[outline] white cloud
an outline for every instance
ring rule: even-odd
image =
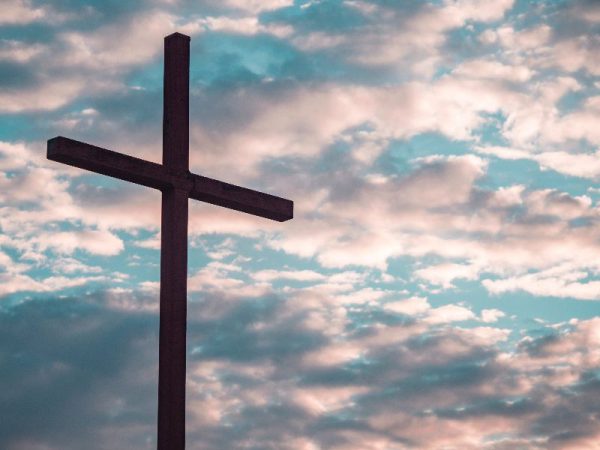
[[[363,348],[355,343],[336,343],[336,344],[319,348],[317,351],[309,352],[304,355],[301,364],[313,367],[318,366],[320,367],[335,366],[349,362],[356,359],[361,356]]]
[[[535,26],[517,31],[512,27],[508,25],[504,25],[493,31],[489,29],[485,31],[486,35],[483,39],[488,43],[499,41],[505,48],[515,51],[538,50],[548,43],[552,32],[552,28],[545,24]]]
[[[597,179],[600,175],[600,150],[593,153],[571,153],[564,151],[548,151],[541,153],[531,153],[527,151],[508,147],[490,146],[484,146],[482,147],[477,147],[477,151],[484,154],[491,154],[503,159],[510,159],[514,160],[523,159],[533,160],[540,164],[541,169],[550,169],[572,176],[591,179]]]
[[[64,31],[59,37],[66,44],[65,52],[58,57],[71,68],[76,67],[80,70],[85,67],[103,71],[102,77],[107,77],[110,73],[120,69],[145,63],[162,52],[161,44],[163,37],[175,31],[175,17],[159,10],[153,10],[116,23],[109,23],[91,32],[84,32]],[[123,34],[127,35],[127,39],[122,38]]]
[[[124,246],[123,241],[114,234],[105,230],[81,230],[83,231],[42,233],[31,240],[36,246],[42,250],[52,249],[60,253],[67,254],[71,254],[77,249],[82,249],[93,254],[109,256],[118,254],[123,250]]]
[[[424,321],[430,324],[442,324],[476,319],[475,318],[475,314],[469,309],[463,306],[450,304],[431,309]]]
[[[158,233],[147,239],[143,240],[134,241],[133,244],[138,247],[152,249],[156,250],[160,250],[161,242],[161,238],[160,233]]]
[[[472,21],[491,22],[501,19],[505,14],[514,5],[514,0],[495,0],[491,1],[479,0],[445,0],[442,10],[449,15],[457,16],[461,21],[474,20]]]
[[[555,109],[560,96],[580,88],[576,79],[563,77],[523,87],[515,87],[540,75],[538,66],[503,56],[496,59],[485,57],[467,61],[432,82],[410,82],[379,87],[331,83],[295,84],[283,90],[270,83],[219,92],[219,102],[208,91],[197,94],[197,100],[211,105],[215,113],[205,123],[192,126],[192,146],[208,150],[193,153],[193,166],[212,176],[238,182],[264,180],[261,164],[277,156],[297,158],[303,165],[316,160],[333,144],[348,144],[355,164],[340,180],[334,173],[320,179],[274,174],[265,181],[276,193],[296,199],[297,218],[289,224],[273,224],[211,206],[191,206],[190,231],[193,237],[205,233],[229,233],[264,240],[271,246],[305,258],[312,257],[326,267],[343,267],[353,264],[384,269],[392,258],[406,254],[418,258],[432,253],[443,258],[439,265],[419,268],[414,275],[446,289],[457,279],[476,280],[483,269],[501,277],[541,266],[536,256],[540,247],[548,265],[562,263],[561,251],[575,252],[595,240],[588,226],[576,231],[569,229],[566,220],[595,217],[593,207],[582,198],[562,197],[556,201],[538,203],[521,185],[488,190],[476,187],[488,171],[485,159],[474,156],[430,157],[415,161],[416,166],[403,175],[376,175],[365,170],[395,140],[405,140],[424,132],[439,132],[451,139],[473,142],[487,119],[484,114],[502,112],[508,117],[502,132],[511,142],[524,144],[503,148],[480,145],[479,152],[514,158],[526,157],[565,173],[596,177],[595,154],[533,148],[531,142],[537,140],[558,145],[566,139],[599,140],[590,121],[598,108],[593,98],[569,114],[560,115]],[[40,212],[6,210],[2,220],[13,233],[21,222],[71,220],[89,229],[112,230],[144,228],[155,232],[159,223],[159,197],[134,188],[119,188],[120,196],[111,190],[66,189],[74,173],[54,165],[55,172],[40,168],[3,183],[15,193],[38,191],[41,180],[53,183],[57,198],[42,201]],[[91,32],[61,32],[66,49],[61,58],[73,57],[71,63],[93,70],[100,64],[109,72],[118,75],[155,57],[160,47],[150,42],[177,23],[177,17],[155,9],[135,20],[126,18]],[[440,27],[433,30],[435,42],[445,42],[447,31],[472,21],[494,21],[500,19],[513,3],[500,0],[481,12],[476,2],[445,2],[439,9],[429,5],[418,10],[412,28],[422,27],[441,17]],[[139,154],[141,148],[156,159],[158,146],[142,126],[138,131],[148,143],[111,134],[119,150]],[[513,44],[531,48],[550,40],[548,28],[543,26],[526,31],[503,31],[505,43],[512,32]],[[59,237],[61,251],[83,248],[98,252],[81,239]],[[384,15],[390,23],[402,19],[389,7],[362,8],[365,15]],[[259,18],[240,21],[228,16],[229,22],[212,21],[214,26],[261,27]],[[518,206],[525,210],[523,219],[534,221],[536,226],[513,221],[507,210]],[[123,25],[133,37],[128,44],[115,41],[114,27]],[[93,117],[109,129],[118,127],[98,111]],[[63,95],[58,88],[55,105],[78,93]],[[539,220],[545,215],[556,216],[556,223],[546,224]],[[553,237],[564,232],[570,238],[554,243]],[[375,289],[363,297],[373,299],[383,294]],[[244,148],[243,165],[235,156]],[[26,251],[35,252],[22,241],[18,244]],[[122,217],[123,207],[136,213]],[[581,265],[583,256],[569,257]],[[113,240],[109,252],[119,251]],[[84,88],[95,87],[93,78]],[[456,264],[456,260],[469,261],[468,265]],[[17,189],[20,183],[32,189]],[[146,244],[158,247],[156,239]],[[517,245],[515,252],[505,247]],[[340,286],[330,282],[331,290]]]
[[[592,271],[583,267],[578,267],[571,264],[563,264],[549,269],[497,280],[491,279],[485,279],[481,282],[491,293],[496,294],[521,290],[537,296],[554,297],[568,297],[583,300],[600,300],[600,281],[589,277],[597,274],[597,268]]]
[[[580,2],[575,2],[570,11],[572,15],[579,19],[582,19],[591,23],[600,23],[600,6],[596,2],[592,1],[578,1]]]
[[[486,323],[492,323],[496,322],[499,318],[505,317],[505,313],[500,310],[496,309],[485,309],[481,311],[481,320]]]
[[[44,46],[40,44],[28,44],[24,42],[13,40],[2,39],[0,42],[0,60],[5,60],[14,61],[22,63],[27,62],[39,55],[43,52]]]
[[[0,51],[0,56],[25,61],[35,56],[36,67],[26,67],[34,74],[32,83],[22,88],[3,87],[0,91],[0,111],[14,113],[21,112],[54,110],[71,102],[83,93],[102,93],[123,91],[125,88],[122,76],[133,67],[146,63],[161,53],[162,49],[161,43],[164,36],[176,30],[175,17],[159,10],[153,10],[128,18],[119,18],[113,23],[109,23],[93,30],[72,31],[67,28],[58,34],[56,40],[46,45],[29,45],[7,42]]]
[[[547,215],[554,215],[564,220],[568,220],[587,216],[594,213],[591,199],[587,196],[574,196],[552,189],[544,189],[531,192],[526,197],[526,203],[532,214]]]
[[[442,286],[445,290],[454,287],[452,283],[454,280],[459,279],[474,280],[478,278],[481,268],[474,264],[462,264],[445,263],[427,267],[423,269],[419,269],[414,272],[416,276],[427,281],[432,284]]]
[[[257,14],[261,12],[271,10],[283,8],[293,5],[293,0],[224,0],[223,4],[229,7],[234,8]]]
[[[325,49],[332,49],[352,62],[372,66],[388,65],[416,75],[430,77],[434,72],[436,67],[443,59],[441,48],[446,41],[448,32],[461,27],[471,21],[486,22],[500,19],[508,9],[512,8],[513,0],[497,0],[485,2],[485,8],[480,0],[444,1],[439,7],[425,3],[410,9],[401,4],[371,4],[363,2],[346,2],[344,6],[349,6],[363,14],[366,23],[349,33],[341,33],[328,30],[321,30],[298,34],[291,39],[299,48],[310,51]]]
[[[56,292],[68,288],[83,286],[91,282],[106,281],[108,277],[102,276],[69,277],[59,276],[55,276],[39,279],[38,277],[34,278],[29,275],[24,274],[6,273],[0,273],[0,297],[19,292]]]
[[[195,34],[205,30],[245,35],[253,35],[261,33],[274,35],[282,38],[287,36],[292,33],[292,27],[283,25],[266,25],[262,24],[257,16],[252,16],[237,18],[233,18],[226,16],[219,16],[217,17],[209,16],[187,23],[177,29],[183,33]]]
[[[568,72],[575,72],[578,70],[583,69],[587,71],[592,75],[596,76],[600,75],[600,64],[594,56],[600,47],[600,39],[596,36],[581,35],[575,38],[560,41],[554,45],[544,64],[548,66],[556,66]]]
[[[524,65],[519,65],[511,66],[492,59],[477,59],[475,60],[470,60],[457,66],[453,71],[454,74],[476,79],[497,79],[523,83],[529,80],[534,74],[530,68]]]
[[[30,161],[34,158],[34,152],[25,142],[12,142],[0,141],[0,169],[5,172],[25,168]]]
[[[67,274],[84,273],[98,273],[102,272],[102,268],[98,266],[92,266],[88,265],[77,259],[70,257],[61,257],[63,258],[58,258],[53,262],[52,269],[55,272]]]
[[[270,282],[276,280],[282,279],[300,281],[321,281],[326,279],[325,275],[311,270],[262,270],[253,273],[252,276],[255,280]]]
[[[464,338],[469,340],[475,344],[485,346],[493,346],[503,341],[506,341],[511,333],[511,329],[503,329],[487,326],[482,326],[465,329],[459,328],[455,331],[460,335],[463,335]],[[496,310],[483,310],[488,312],[488,314],[493,314],[496,318],[502,316],[500,311]],[[489,311],[493,311],[493,313],[489,313]]]
[[[398,313],[409,315],[416,315],[424,313],[430,310],[431,306],[425,297],[412,297],[404,300],[388,302],[383,305],[385,309],[393,312]]]
[[[46,17],[47,11],[42,7],[35,7],[30,0],[4,0],[0,14],[0,24],[25,24],[36,21],[39,21]]]
[[[8,88],[0,89],[0,111],[7,113],[18,113],[28,111],[43,111],[52,110],[63,106],[80,95],[87,86],[85,80],[81,78],[66,75],[57,79],[48,78],[41,84],[29,87],[25,89],[12,90]]]
[[[213,261],[201,269],[195,274],[188,278],[188,292],[223,292],[227,297],[236,296],[260,296],[270,291],[270,285],[263,283],[249,283],[241,278],[240,268],[236,266],[221,263],[217,261]]]

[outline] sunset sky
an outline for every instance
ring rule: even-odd
[[[177,31],[191,36],[190,166],[195,173],[295,200],[295,219],[278,223],[190,200],[187,405],[187,449],[426,450],[600,449],[600,2],[592,0],[219,0],[1,0],[0,15],[0,448],[8,450],[153,449],[156,445],[160,192],[46,160],[46,139],[61,135],[161,163],[163,37]]]

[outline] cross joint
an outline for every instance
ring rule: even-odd
[[[162,189],[163,193],[165,190],[174,189],[180,191],[185,192],[189,195],[192,190],[194,186],[194,182],[192,173],[188,170],[182,169],[175,169],[162,166],[166,177],[168,181],[166,186]]]

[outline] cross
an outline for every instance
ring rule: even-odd
[[[191,173],[189,169],[189,83],[190,37],[179,33],[174,33],[164,38],[163,152],[163,164],[158,164],[60,136],[49,140],[47,146],[48,159],[160,190],[162,194],[160,292],[159,369],[158,394],[158,426],[157,449],[162,450],[181,450],[185,448],[186,325],[187,303],[187,266],[188,198],[282,222],[293,218],[293,201]]]

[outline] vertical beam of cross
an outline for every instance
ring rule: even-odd
[[[159,355],[158,420],[158,450],[182,449],[185,447],[185,399],[186,363],[187,271],[188,201],[189,190],[175,186],[162,191],[160,308]],[[187,173],[189,166],[189,83],[190,37],[175,33],[165,38],[164,49],[163,148],[163,167],[184,177]]]

